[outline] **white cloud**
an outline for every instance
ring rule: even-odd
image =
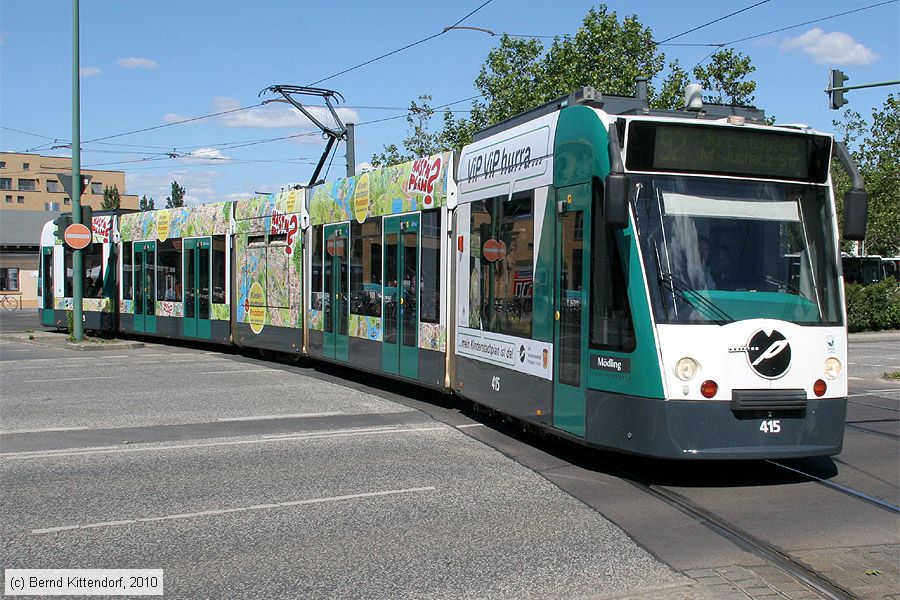
[[[360,174],[372,171],[376,168],[369,162],[364,162],[356,165],[356,173]]]
[[[164,117],[164,121],[167,123],[172,123],[185,120],[189,118],[188,116],[175,113],[167,113]]]
[[[141,68],[150,70],[155,69],[159,66],[156,62],[150,59],[141,57],[130,57],[128,58],[122,58],[118,59],[117,64],[122,67],[130,69]]]
[[[309,119],[293,106],[282,103],[271,103],[252,109],[233,113],[220,117],[220,124],[226,127],[245,128],[299,128],[303,131],[317,131],[318,129]],[[216,112],[221,112],[240,108],[241,104],[237,99],[225,97],[217,97],[212,101]],[[319,121],[330,127],[335,125],[329,110],[325,107],[319,106],[310,106],[306,109]],[[353,109],[336,108],[337,115],[344,123],[358,121],[359,117]]]
[[[81,67],[79,70],[79,75],[82,77],[89,77],[99,75],[102,71],[97,67],[90,66],[88,67]]]
[[[846,33],[838,32],[825,33],[821,28],[815,28],[795,38],[788,38],[781,45],[781,51],[797,51],[808,56],[818,64],[851,65],[869,65],[881,57]]]
[[[185,156],[179,157],[179,162],[192,163],[203,160],[210,161],[221,161],[223,162],[231,160],[231,158],[222,154],[221,150],[210,148],[200,148]]]

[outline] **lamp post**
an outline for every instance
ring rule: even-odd
[[[73,223],[82,223],[81,201],[82,185],[80,166],[80,94],[79,15],[79,0],[73,0],[73,51],[72,74],[72,207]],[[84,335],[83,312],[83,289],[84,277],[83,250],[77,249],[73,251],[73,330],[72,335],[76,341],[82,340]],[[90,224],[86,224],[90,230]]]

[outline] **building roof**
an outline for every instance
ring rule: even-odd
[[[52,220],[59,215],[60,211],[40,211],[6,210],[0,212],[0,247],[15,246],[39,246],[42,228],[46,222]]]

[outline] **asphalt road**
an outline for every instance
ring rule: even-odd
[[[7,341],[0,344],[0,379],[3,391],[0,466],[3,493],[0,499],[0,564],[5,568],[163,568],[167,598],[501,598],[592,597],[676,585],[686,580],[633,541],[616,526],[539,475],[453,427],[387,398],[390,392],[363,391],[337,383],[311,369],[284,366],[208,350],[155,346],[129,351],[75,352]]]
[[[697,598],[818,597],[700,520],[650,496],[632,482],[635,475],[681,495],[827,577],[857,598],[880,598],[899,590],[897,515],[768,462],[676,465],[600,453],[588,460],[578,447],[525,434],[445,397],[344,371],[274,363],[217,349],[148,345],[144,349],[76,352],[7,340],[0,342],[0,567],[163,568],[167,597],[365,598]],[[836,458],[786,462],[787,466],[898,505],[900,383],[879,378],[900,360],[900,335],[851,341],[848,419],[843,452]]]

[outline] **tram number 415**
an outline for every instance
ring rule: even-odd
[[[764,433],[769,433],[776,434],[781,432],[781,427],[780,420],[763,420],[760,426],[759,430]]]

